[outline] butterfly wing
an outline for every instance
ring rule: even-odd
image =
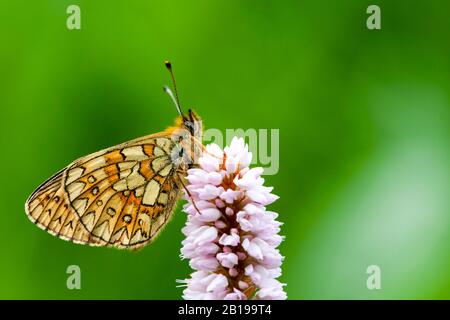
[[[182,193],[179,186],[177,167],[171,162],[171,153],[174,145],[168,133],[163,132],[134,140],[84,157],[74,162],[41,185],[28,199],[25,206],[29,218],[41,228],[59,237],[73,242],[93,245],[135,249],[144,246],[157,235],[170,218],[177,202]]]

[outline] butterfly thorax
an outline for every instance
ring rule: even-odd
[[[174,146],[172,150],[171,156],[173,163],[177,166],[179,171],[186,171],[191,168],[198,166],[198,161],[201,156],[203,151],[202,138],[203,133],[202,128],[202,120],[196,113],[190,110],[187,116],[179,116],[176,120],[176,126],[167,128],[166,132],[170,133],[172,141],[174,142]]]

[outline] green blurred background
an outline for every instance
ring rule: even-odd
[[[161,61],[171,59],[174,65],[183,104],[196,108],[209,128],[280,128],[280,171],[266,180],[281,198],[269,208],[280,213],[286,240],[280,248],[285,258],[282,278],[290,299],[450,299],[449,109],[450,103],[450,2],[438,1],[375,1],[381,8],[382,30],[366,29],[366,8],[374,1],[216,1],[212,0],[186,1],[0,1],[0,49],[1,163],[3,174],[0,194],[2,226],[0,237],[0,298],[89,299],[179,299],[182,291],[174,281],[189,276],[189,266],[179,258],[185,214],[178,209],[172,222],[154,244],[136,252],[82,246],[59,240],[29,222],[23,208],[26,198],[41,182],[76,158],[129,139],[163,130],[175,118],[175,109],[160,87],[171,82]],[[73,3],[81,6],[81,30],[66,29],[66,7]],[[66,267],[72,264],[81,266],[81,290],[66,289]],[[368,290],[366,268],[371,264],[380,265],[382,290]]]

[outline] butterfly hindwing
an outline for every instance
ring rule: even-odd
[[[89,232],[82,226],[75,211],[70,207],[70,203],[67,201],[62,182],[64,170],[59,172],[43,184],[31,195],[26,204],[26,211],[30,219],[41,228],[58,237],[79,243],[88,243],[92,245],[102,245],[94,239],[90,240]]]
[[[122,248],[138,248],[146,244],[156,236],[169,219],[181,194],[177,169],[171,161],[171,152],[174,145],[169,134],[163,132],[134,140],[81,158],[48,180],[31,195],[26,204],[26,210],[31,220],[42,228],[59,237],[79,243]]]

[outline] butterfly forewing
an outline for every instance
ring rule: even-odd
[[[26,211],[31,220],[47,231],[63,239],[85,244],[136,249],[146,244],[157,235],[170,218],[176,204],[181,195],[179,179],[180,170],[171,160],[171,153],[174,145],[169,133],[163,132],[134,140],[84,157],[76,161],[41,185],[30,197],[26,203]]]

